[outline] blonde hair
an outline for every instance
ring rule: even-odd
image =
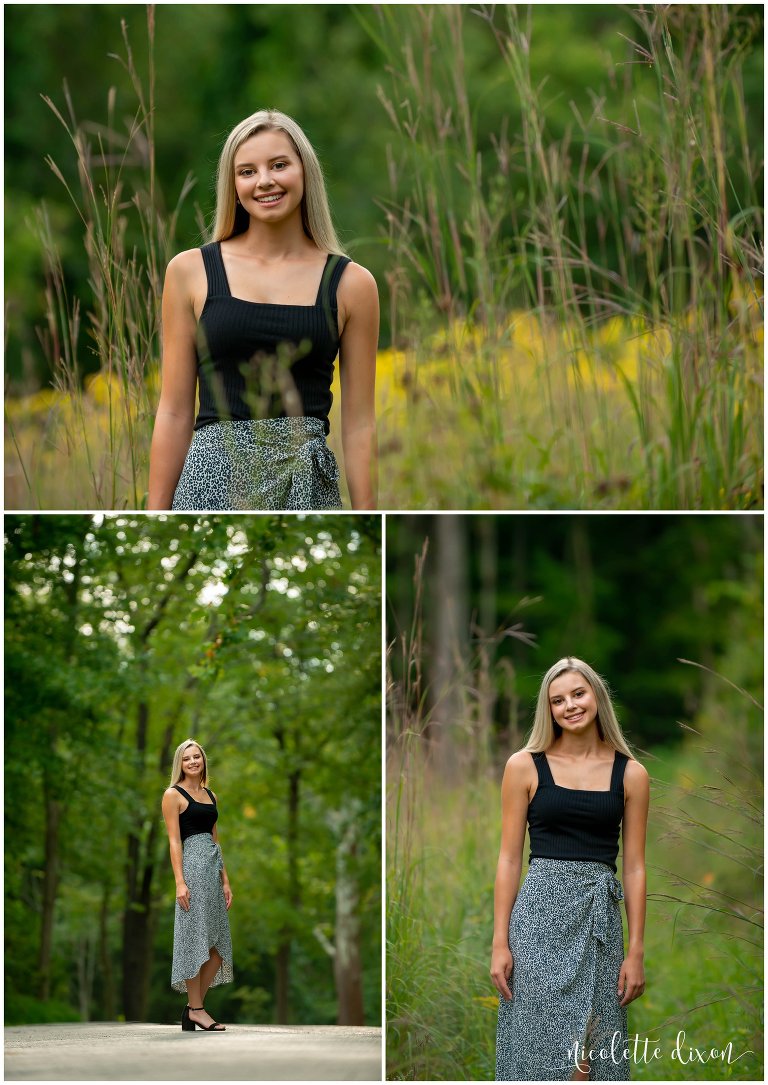
[[[566,657],[555,663],[544,675],[538,695],[533,728],[524,749],[533,753],[546,750],[562,733],[562,728],[554,722],[549,701],[549,689],[552,682],[561,675],[571,672],[580,674],[593,690],[597,706],[596,721],[600,738],[608,745],[634,759],[634,755],[624,737],[614,709],[609,690],[605,680],[586,663],[574,657]]]
[[[196,740],[189,738],[181,743],[177,748],[174,755],[170,780],[170,786],[172,787],[177,784],[183,779],[184,775],[182,768],[182,759],[184,751],[190,746],[194,745],[198,747],[201,753],[203,761],[203,766],[201,778],[201,786],[206,786],[208,782],[207,769],[207,758],[204,750],[201,744]]]
[[[305,234],[311,238],[321,251],[346,255],[339,241],[332,221],[322,169],[317,154],[301,128],[293,119],[276,110],[267,109],[258,111],[240,122],[228,135],[220,156],[217,173],[215,218],[210,241],[223,241],[248,229],[249,215],[236,201],[234,178],[234,162],[237,151],[246,140],[262,131],[281,131],[289,138],[303,166],[304,178],[304,192],[301,204],[302,222]]]

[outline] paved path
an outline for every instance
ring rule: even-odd
[[[179,1026],[135,1023],[74,1024],[17,1026],[5,1028],[5,1080],[174,1080],[197,1081],[270,1080],[282,1081],[329,1080],[381,1081],[381,1029],[320,1026],[229,1025],[225,1034],[214,1035],[199,1030],[183,1033]]]

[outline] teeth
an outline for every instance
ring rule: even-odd
[[[282,194],[278,194],[273,196],[258,198],[258,202],[266,203],[269,202],[275,202],[281,198]]]

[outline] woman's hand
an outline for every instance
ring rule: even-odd
[[[624,960],[620,969],[618,985],[618,995],[620,999],[620,1006],[623,1007],[643,994],[645,987],[645,983],[643,959],[641,955],[630,953]]]
[[[507,1001],[511,1001],[512,995],[508,985],[513,969],[513,957],[508,947],[494,947],[492,951],[492,957],[490,971],[491,978],[497,990]]]
[[[176,886],[176,899],[181,908],[188,912],[190,908],[190,894],[186,883],[182,882]]]
[[[229,910],[232,902],[233,897],[230,886],[228,882],[224,882],[223,887],[226,909]]]

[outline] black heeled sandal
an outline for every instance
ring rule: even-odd
[[[192,1020],[189,1016],[189,1011],[192,1010],[193,1012],[202,1011],[205,1007],[193,1007],[187,1006],[182,1016],[182,1029],[186,1031],[190,1030],[194,1031],[196,1027],[206,1031],[226,1031],[226,1027],[214,1021],[208,1027]],[[185,1021],[185,1013],[186,1015],[186,1024]]]

